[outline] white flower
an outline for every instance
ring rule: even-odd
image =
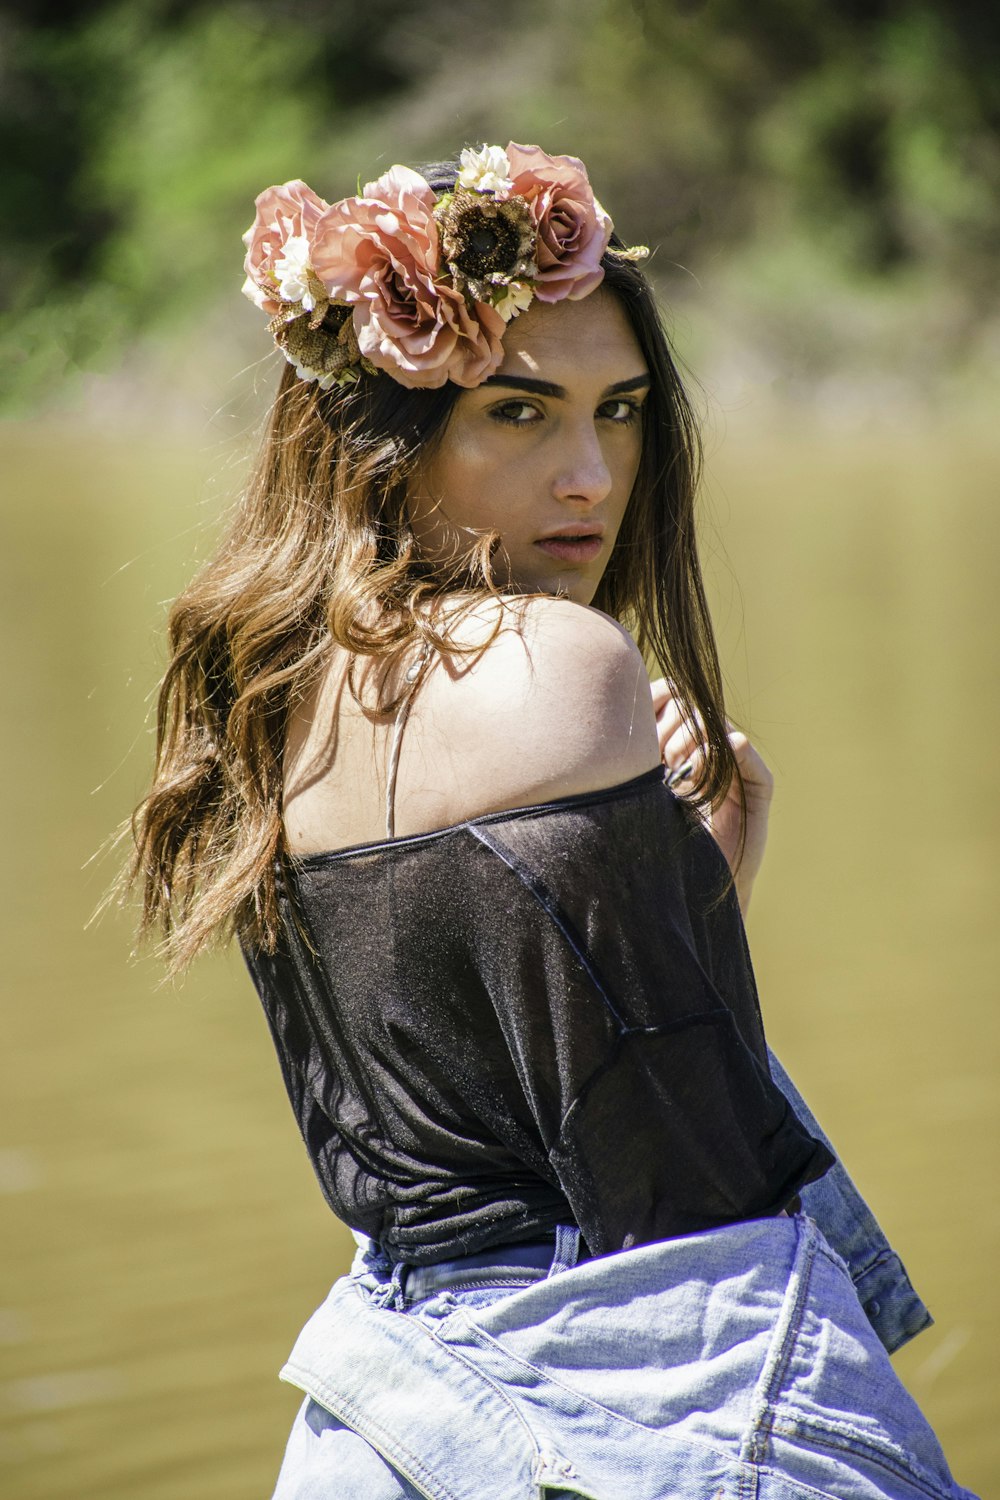
[[[262,288],[260,288],[252,278],[248,276],[245,280],[242,289],[242,293],[246,296],[259,308],[263,310],[267,299],[267,295]]]
[[[274,270],[278,280],[278,292],[283,301],[301,304],[304,311],[311,312],[315,309],[316,299],[311,286],[310,267],[310,244],[306,235],[288,237],[283,247],[283,255],[274,261]]]
[[[504,150],[498,146],[489,146],[484,144],[478,152],[466,147],[462,150],[460,158],[461,167],[458,177],[458,184],[467,189],[484,193],[507,193],[513,186],[508,159]]]
[[[533,286],[525,282],[512,281],[506,285],[501,296],[493,302],[493,307],[507,323],[530,306],[534,296]]]
[[[321,389],[326,390],[341,382],[336,375],[319,371],[299,362],[296,356],[287,350],[281,347],[280,351],[288,363],[293,365],[298,378],[308,383],[316,382]]]

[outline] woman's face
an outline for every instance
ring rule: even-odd
[[[497,372],[480,386],[459,395],[441,439],[419,471],[408,498],[412,529],[423,558],[446,566],[463,557],[482,534],[497,530],[502,542],[493,555],[494,579],[503,590],[562,594],[586,605],[593,599],[613,548],[635,480],[642,446],[642,407],[649,388],[649,374],[636,339],[615,294],[603,289],[582,300],[533,305],[511,323],[504,337],[504,358]]]

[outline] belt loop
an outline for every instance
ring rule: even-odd
[[[551,1277],[576,1265],[578,1260],[581,1233],[578,1226],[561,1224],[556,1227],[555,1249],[547,1277]]]
[[[392,1261],[377,1241],[356,1231],[352,1231],[357,1248],[349,1273],[354,1277],[360,1277],[367,1273],[380,1278],[390,1274]]]
[[[367,1272],[382,1270],[387,1273],[389,1269],[389,1262],[376,1241],[360,1231],[352,1230],[356,1248],[350,1271],[352,1277],[359,1277]]]
[[[395,1311],[404,1312],[406,1307],[403,1290],[403,1275],[409,1268],[405,1262],[394,1262],[391,1277],[373,1290],[371,1294],[372,1303],[381,1308],[391,1307]]]

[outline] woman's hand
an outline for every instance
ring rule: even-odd
[[[699,812],[734,872],[736,890],[742,913],[746,915],[754,881],[762,863],[766,841],[769,811],[773,793],[773,775],[745,735],[729,726],[729,740],[742,778],[746,805],[746,835],[740,859],[741,810],[739,788],[734,778],[723,801],[712,811],[699,807]],[[704,756],[701,722],[687,719],[670,682],[658,678],[651,685],[661,758],[675,777],[671,784],[678,795],[689,795]]]

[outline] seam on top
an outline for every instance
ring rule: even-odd
[[[683,1015],[672,1021],[653,1026],[633,1026],[623,1028],[614,1039],[613,1045],[580,1086],[573,1098],[565,1108],[552,1150],[562,1141],[573,1113],[584,1107],[588,1095],[604,1076],[619,1064],[623,1045],[634,1037],[654,1037],[670,1035],[691,1027],[705,1025],[733,1025],[732,1013],[722,1007],[708,1012]]]
[[[320,867],[352,857],[393,850],[436,841],[469,830],[475,831],[479,827],[521,818],[536,817],[578,806],[597,805],[629,796],[665,781],[665,766],[658,765],[634,778],[597,791],[574,794],[544,802],[488,813],[420,833],[347,846],[342,849],[311,852],[303,855],[287,854],[286,858],[297,871],[314,867]]]
[[[490,838],[486,829],[481,826],[470,824],[467,829],[479,842],[487,848],[513,872],[556,927],[581,965],[619,1029],[620,1036],[628,1026],[611,997],[610,989],[575,927],[545,883],[501,844]]]
[[[558,931],[576,958],[617,1027],[617,1033],[607,1054],[584,1081],[564,1111],[553,1144],[546,1143],[546,1151],[550,1153],[562,1138],[569,1118],[599,1078],[617,1064],[623,1043],[633,1036],[655,1036],[673,1033],[694,1025],[734,1025],[733,1013],[724,1005],[706,1012],[689,1013],[655,1025],[628,1024],[612,998],[611,989],[575,925],[546,884],[532,869],[482,827],[469,824],[468,832],[490,851],[515,874]]]

